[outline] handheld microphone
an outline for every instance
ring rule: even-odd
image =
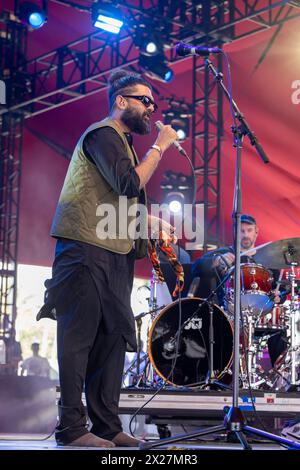
[[[177,141],[174,141],[173,144],[177,149],[183,156],[187,156],[186,152],[185,151]],[[161,130],[164,124],[160,121],[156,121],[155,124],[158,130]]]
[[[211,54],[213,54],[222,53],[222,49],[215,47],[193,46],[187,45],[189,44],[179,43],[176,47],[176,51],[177,55],[182,56],[192,55],[207,56]]]

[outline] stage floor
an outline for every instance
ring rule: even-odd
[[[119,447],[111,449],[106,449],[86,447],[58,447],[53,437],[47,440],[42,440],[45,436],[41,435],[27,434],[0,434],[0,451],[4,450],[11,451],[22,451],[26,450],[31,451],[47,451],[52,450],[60,451],[85,450],[118,452],[119,451],[138,450],[138,448],[131,448]],[[156,448],[156,451],[177,450],[218,450],[222,451],[227,450],[242,450],[241,444],[206,441],[208,442],[188,442],[172,444]],[[252,444],[250,438],[249,440],[252,446],[253,450],[287,450],[284,448],[274,444],[268,444],[264,443],[260,444],[256,443]]]

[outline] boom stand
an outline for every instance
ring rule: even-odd
[[[260,156],[265,163],[269,161],[264,151],[258,142],[235,102],[231,97],[223,81],[223,74],[219,73],[207,57],[204,60],[206,67],[211,71],[222,90],[231,104],[236,118],[240,123],[239,127],[232,126],[232,131],[234,139],[233,145],[236,149],[236,163],[234,197],[234,208],[233,212],[234,224],[235,269],[234,278],[235,291],[234,300],[234,344],[233,348],[234,352],[233,367],[233,386],[232,405],[225,417],[223,424],[205,429],[200,430],[187,434],[179,435],[153,442],[141,443],[139,449],[148,449],[180,441],[217,433],[224,431],[235,434],[239,440],[244,450],[252,450],[246,438],[246,434],[252,434],[266,438],[279,444],[294,449],[300,449],[300,443],[295,442],[250,426],[246,425],[246,421],[242,411],[238,405],[239,391],[239,352],[240,330],[240,314],[241,310],[240,293],[240,255],[241,225],[241,163],[243,138],[247,135]]]

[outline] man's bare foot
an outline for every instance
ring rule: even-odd
[[[117,434],[112,440],[115,445],[121,447],[138,447],[141,442],[143,442],[142,440],[135,438],[126,433],[122,432],[121,432]]]
[[[115,444],[112,442],[101,438],[89,432],[69,443],[68,446],[81,447],[95,447],[110,448],[115,447]]]

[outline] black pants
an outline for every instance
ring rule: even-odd
[[[57,427],[55,436],[58,443],[67,444],[87,433],[85,412],[81,400],[84,383],[88,413],[92,423],[91,431],[100,437],[111,439],[122,430],[121,423],[118,416],[118,406],[126,346],[126,342],[121,333],[115,332],[108,334],[103,332],[102,324],[103,316],[103,308],[94,281],[88,268],[81,265],[72,281],[72,292],[68,291],[57,305],[57,338],[58,358],[61,395],[59,406],[59,423]],[[105,304],[105,308],[109,311],[110,306]]]

